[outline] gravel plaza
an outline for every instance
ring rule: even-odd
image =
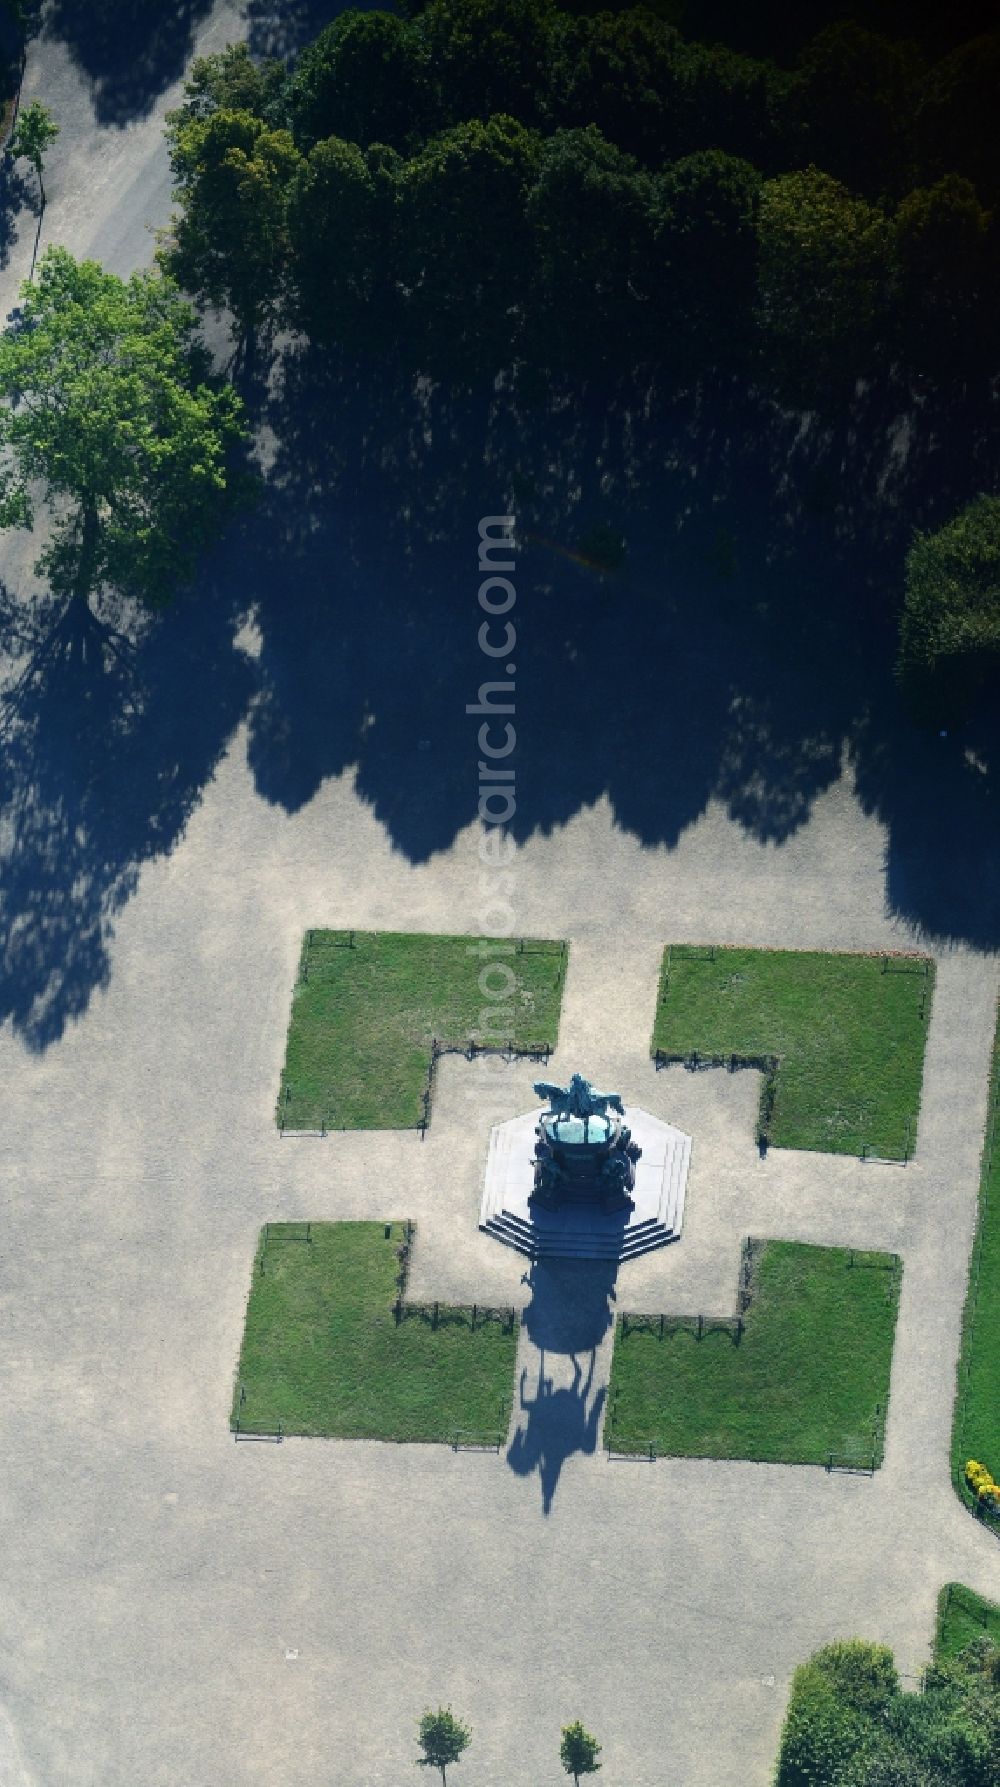
[[[758,846],[712,809],[673,852],[641,850],[599,807],[518,852],[518,899],[526,933],[571,938],[557,1067],[584,1054],[603,1081],[633,1085],[695,1138],[683,1242],[622,1269],[617,1294],[630,1308],[729,1309],[745,1232],[897,1249],[905,1262],[884,1467],[871,1479],[796,1468],[702,1462],[613,1463],[557,1421],[535,1443],[560,1465],[546,1515],[536,1469],[510,1470],[506,1457],[330,1440],[236,1447],[226,1424],[255,1237],[264,1220],[411,1216],[418,1224],[412,1294],[525,1303],[524,1262],[476,1230],[479,1183],[491,1115],[455,1159],[467,1063],[445,1057],[428,1140],[404,1131],[280,1139],[272,1111],[300,933],[320,914],[369,928],[446,926],[470,910],[475,832],[423,868],[406,865],[343,777],[290,820],[254,795],[238,733],[177,849],[149,867],[116,924],[109,983],[58,1045],[36,1054],[6,1035],[8,1203],[5,1518],[20,1539],[8,1558],[4,1648],[10,1778],[18,1784],[319,1782],[383,1783],[407,1778],[414,1708],[446,1691],[478,1733],[462,1779],[537,1782],[537,1762],[518,1758],[519,1732],[587,1707],[623,1777],[638,1782],[768,1781],[791,1668],[820,1642],[859,1631],[894,1645],[902,1669],[915,1676],[928,1658],[937,1588],[950,1577],[997,1596],[1000,1554],[956,1502],[947,1473],[952,1386],[974,1202],[996,979],[992,964],[960,948],[940,955],[916,1158],[905,1168],[772,1150],[762,1163],[752,1140],[757,1075],[653,1070],[647,1051],[662,935],[704,937],[707,927],[765,944],[780,905],[783,944],[879,948],[908,941],[883,915],[878,834],[841,783],[782,852]],[[500,1075],[509,1110],[524,1108],[532,1067],[520,1062]],[[827,899],[830,860],[851,865]],[[606,1339],[589,1390],[596,1397],[606,1374]],[[570,1358],[549,1358],[557,1382],[570,1381]],[[530,1403],[535,1361],[521,1338]]]
[[[1000,1546],[962,1510],[949,1478],[952,1411],[998,992],[997,913],[966,807],[901,812],[894,832],[833,746],[787,784],[787,823],[764,824],[750,772],[736,792],[708,763],[705,689],[722,688],[710,630],[677,685],[641,684],[636,710],[696,715],[658,755],[615,720],[636,800],[623,799],[604,729],[533,737],[525,675],[524,758],[559,765],[549,800],[529,785],[512,873],[518,934],[569,942],[559,1039],[547,1076],[584,1072],[694,1138],[681,1241],[607,1273],[534,1267],[477,1228],[490,1127],[534,1106],[532,1062],[500,1064],[485,1077],[458,1056],[440,1059],[430,1129],[280,1136],[273,1117],[302,935],[311,926],[476,935],[480,904],[475,733],[462,709],[477,681],[475,585],[464,572],[468,656],[420,658],[421,607],[444,562],[432,554],[411,591],[404,573],[385,656],[401,664],[380,682],[367,659],[368,628],[307,650],[331,669],[321,714],[338,746],[296,781],[309,729],[261,732],[271,677],[253,621],[168,621],[145,756],[133,766],[125,744],[95,748],[84,706],[51,716],[55,739],[36,779],[9,761],[1,815],[7,971],[0,1068],[4,1088],[0,1506],[6,1539],[0,1607],[0,1781],[8,1787],[396,1787],[412,1778],[415,1724],[424,1706],[449,1702],[474,1728],[460,1787],[554,1783],[559,1726],[580,1716],[602,1739],[607,1787],[768,1787],[793,1669],[821,1644],[856,1635],[890,1644],[909,1687],[930,1660],[937,1592],[950,1579],[1000,1601]],[[731,1314],[746,1235],[893,1251],[904,1263],[883,1466],[871,1477],[800,1467],[700,1460],[609,1461],[601,1445],[614,1309]],[[410,1295],[524,1310],[509,1432],[498,1454],[331,1439],[236,1445],[228,1421],[255,1245],[264,1222],[409,1219],[416,1224]],[[916,1150],[907,1166],[755,1146],[758,1073],[654,1068],[649,1048],[662,950],[668,941],[844,951],[923,950],[937,959]],[[171,203],[162,125],[179,81],[124,124],[100,116],[62,43],[43,37],[30,48],[23,95],[47,94],[63,126],[46,171],[45,235],[124,274],[147,261]],[[215,50],[250,27],[236,0],[218,0],[197,17],[196,48]],[[6,311],[30,264],[34,218],[10,243],[0,277]],[[237,551],[233,580],[270,576],[278,548],[252,533]],[[30,596],[35,544],[4,540],[4,581]],[[338,728],[344,689],[368,674],[384,699]],[[349,547],[315,574],[367,596]],[[638,589],[627,647],[643,676],[646,589]],[[454,520],[475,562],[477,508]],[[188,762],[169,713],[198,733]]]

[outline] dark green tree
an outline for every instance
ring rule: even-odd
[[[683,95],[683,47],[678,31],[648,11],[630,9],[619,14],[603,11],[592,17],[576,17],[561,11],[554,23],[550,83],[550,106],[554,124],[569,129],[585,129],[593,124],[613,145],[652,166],[683,152],[686,147],[680,114]]]
[[[923,86],[917,124],[921,179],[927,184],[952,172],[970,178],[983,202],[991,208],[1000,203],[1000,134],[996,125],[1000,90],[1000,29],[968,41],[953,51],[930,71]]]
[[[598,1760],[602,1747],[593,1736],[586,1731],[581,1722],[578,1720],[562,1729],[560,1748],[560,1759],[565,1772],[573,1775],[575,1787],[579,1787],[580,1776],[596,1773],[602,1766]]]
[[[520,335],[531,274],[532,241],[525,215],[526,199],[538,165],[539,138],[511,118],[497,117],[458,126],[431,141],[403,168],[400,183],[400,279],[406,292],[414,349],[423,368],[443,377],[461,379],[489,374],[510,363],[516,338]]]
[[[680,139],[674,153],[682,155],[702,149],[719,148],[730,154],[750,161],[766,173],[775,173],[801,161],[795,145],[788,145],[792,121],[790,110],[792,78],[773,63],[741,55],[723,45],[694,43],[685,45],[680,66],[681,85],[678,100]]]
[[[1000,1651],[986,1639],[971,1645],[951,1662],[935,1665],[921,1694],[901,1693],[890,1654],[884,1648],[858,1641],[826,1647],[795,1673],[779,1755],[775,1787],[996,1787],[1000,1776]]]
[[[288,223],[291,258],[292,307],[296,322],[316,341],[385,348],[398,334],[400,323],[397,283],[399,189],[403,164],[394,150],[378,144],[367,150],[332,137],[316,145],[294,177],[289,202]]]
[[[893,222],[893,249],[897,274],[896,307],[901,349],[912,366],[933,376],[980,373],[992,377],[998,370],[993,321],[999,296],[996,253],[991,233],[991,220],[969,180],[950,174],[931,187],[914,190],[900,203]]]
[[[276,59],[253,60],[246,43],[228,45],[223,51],[194,60],[184,88],[184,104],[167,116],[167,123],[174,135],[182,124],[195,120],[204,120],[219,110],[246,112],[266,122],[281,123],[286,72],[284,64]]]
[[[37,284],[22,287],[23,326],[0,337],[0,526],[32,527],[39,496],[53,514],[52,529],[35,568],[83,618],[90,599],[104,590],[116,590],[150,607],[162,605],[191,572],[199,550],[217,529],[228,502],[242,487],[227,467],[232,450],[245,436],[237,394],[210,382],[208,357],[197,342],[195,314],[169,281],[148,272],[123,281],[91,261],[77,262],[62,248],[51,248],[42,256]]]
[[[340,14],[301,55],[289,83],[286,100],[288,121],[299,147],[307,150],[332,135],[364,146],[374,141],[386,143],[401,151],[419,145],[437,121],[431,111],[429,66],[421,32],[397,14],[383,11],[363,12],[351,9]]]
[[[913,182],[916,148],[916,113],[923,67],[914,45],[878,35],[850,19],[827,26],[803,49],[795,95],[795,106],[802,156],[857,191],[871,197],[900,195]]]
[[[704,149],[719,149],[751,160],[769,172],[789,164],[783,144],[789,127],[788,99],[792,79],[773,65],[742,56],[720,46],[686,42],[673,26],[644,7],[617,12],[599,10],[593,18],[558,14],[554,25],[548,109],[554,123],[567,127],[596,125],[603,135],[650,167]]]
[[[900,626],[899,669],[903,684],[918,710],[929,718],[958,719],[969,709],[986,678],[1000,668],[1000,496],[980,496],[942,528],[917,534],[907,556],[903,610]]]
[[[440,1770],[442,1783],[446,1787],[447,1767],[460,1760],[471,1740],[471,1729],[453,1715],[451,1707],[425,1711],[419,1723],[417,1742],[422,1752],[417,1765],[435,1767]]]
[[[536,180],[528,198],[527,215],[534,234],[538,277],[532,308],[532,356],[583,377],[596,370],[625,368],[641,357],[648,291],[643,288],[649,266],[652,225],[649,175],[638,168],[633,158],[606,141],[597,129],[558,131],[543,142]]]
[[[414,24],[433,84],[439,126],[504,114],[530,126],[541,126],[548,115],[549,70],[556,13],[552,0],[432,0]]]
[[[215,110],[203,118],[178,117],[170,130],[171,160],[180,207],[160,254],[166,270],[201,303],[231,310],[240,341],[251,345],[260,326],[273,321],[281,301],[287,270],[287,202],[300,159],[288,131],[272,129],[248,111]]]
[[[897,1688],[891,1653],[881,1647],[851,1642],[827,1647],[795,1671],[779,1756],[775,1787],[832,1787],[855,1760],[869,1751],[869,1714],[874,1707],[886,1708]]]
[[[765,182],[760,198],[758,304],[764,375],[789,400],[815,406],[830,400],[839,403],[856,381],[870,373],[889,302],[889,227],[883,213],[814,167]]]
[[[762,184],[761,176],[750,164],[719,151],[703,151],[670,164],[653,181],[653,249],[649,281],[656,359],[665,361],[679,372],[710,366],[746,364],[751,340],[757,281],[757,215]]]

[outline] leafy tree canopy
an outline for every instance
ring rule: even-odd
[[[915,161],[915,121],[918,92],[925,68],[913,45],[877,35],[850,19],[826,27],[803,50],[794,99],[803,157],[853,188],[873,197],[885,193],[897,195],[912,183]]]
[[[713,149],[684,157],[666,167],[653,183],[653,302],[659,327],[661,355],[668,357],[671,342],[676,355],[690,364],[745,363],[750,342],[757,275],[757,231],[762,179],[752,164]]]
[[[471,1729],[454,1716],[450,1707],[425,1712],[420,1721],[418,1731],[418,1744],[422,1752],[417,1765],[436,1767],[441,1771],[442,1783],[446,1781],[446,1768],[459,1760],[471,1741]]]
[[[32,527],[38,486],[53,516],[53,529],[36,567],[58,595],[83,601],[105,588],[118,590],[152,607],[164,603],[192,568],[199,548],[214,532],[233,486],[227,459],[244,434],[240,401],[232,390],[213,387],[205,354],[197,345],[195,315],[168,280],[146,272],[123,281],[91,261],[76,262],[65,249],[50,247],[42,257],[37,282],[23,286],[20,326],[0,336],[0,525]]]
[[[457,373],[480,366],[492,369],[509,359],[511,335],[517,327],[531,253],[525,200],[538,166],[540,138],[509,117],[499,116],[454,127],[428,143],[418,156],[403,166],[400,191],[401,281],[410,296],[410,314],[416,341],[432,369]]]
[[[284,317],[326,342],[391,349],[437,377],[487,376],[520,360],[527,377],[556,371],[621,378],[660,368],[689,390],[707,374],[746,374],[781,401],[834,413],[874,381],[902,396],[913,377],[985,393],[1000,367],[991,317],[1000,296],[1000,176],[993,122],[1000,70],[1000,33],[988,34],[928,67],[918,49],[849,20],[821,23],[790,69],[684,35],[671,20],[643,6],[595,10],[543,0],[430,0],[421,11],[344,11],[304,52],[289,76],[235,48],[197,62],[169,129],[180,210],[163,264],[199,302],[230,308],[241,340]],[[687,10],[684,28],[698,30],[699,10]]]
[[[384,347],[400,328],[395,281],[402,161],[395,151],[382,144],[363,151],[357,144],[332,137],[316,145],[293,181],[289,205],[289,226],[294,284],[293,315],[314,340]]]
[[[229,307],[244,337],[272,316],[281,291],[286,261],[286,214],[289,191],[301,159],[288,131],[271,128],[249,111],[218,109],[203,118],[179,115],[171,129],[171,161],[183,210],[174,218],[173,239],[161,252],[166,269],[187,289],[215,307]]]
[[[634,295],[647,267],[651,222],[649,207],[650,177],[629,157],[592,128],[561,131],[543,141],[536,181],[528,197],[527,214],[533,228],[539,267],[539,298],[535,322],[536,342],[550,360],[589,365],[611,351],[637,351],[637,343],[628,336],[636,305]]]
[[[917,534],[907,556],[904,604],[900,630],[900,672],[916,704],[938,710],[942,717],[959,716],[988,672],[1000,666],[1000,497],[982,495],[939,530]]]
[[[954,1662],[935,1668],[922,1695],[901,1693],[890,1653],[883,1647],[856,1641],[826,1647],[796,1672],[778,1760],[776,1787],[959,1787],[997,1787],[1000,1782],[1000,1652],[985,1639],[968,1646]]]
[[[759,309],[772,369],[788,397],[807,403],[829,386],[849,388],[869,371],[877,331],[888,302],[888,226],[884,215],[824,172],[811,168],[766,182],[761,195],[759,231]]]
[[[430,69],[419,34],[397,13],[346,10],[302,54],[289,81],[286,100],[288,122],[296,140],[306,151],[325,138],[335,136],[364,145],[376,139],[400,150],[417,145],[429,132],[432,122]]]
[[[982,206],[971,183],[959,175],[948,175],[929,187],[914,189],[899,205],[892,224],[897,290],[898,323],[903,349],[909,361],[926,374],[943,377],[974,374],[977,366],[990,364],[990,339],[994,326],[994,307],[989,295],[997,257],[990,213]]]
[[[1000,132],[995,128],[1000,97],[1000,28],[962,44],[930,71],[922,95],[917,122],[921,170],[932,179],[955,171],[972,180],[980,197],[990,206],[1000,202]]]
[[[184,88],[185,102],[181,107],[167,114],[168,131],[174,134],[186,122],[206,119],[217,110],[246,111],[268,122],[279,122],[278,113],[283,107],[287,73],[284,63],[275,58],[256,61],[251,57],[247,43],[228,45],[223,51],[194,60]]]
[[[565,1773],[573,1775],[577,1787],[581,1776],[595,1773],[603,1766],[598,1760],[602,1747],[593,1736],[586,1731],[581,1722],[577,1720],[563,1729],[561,1734],[560,1757]]]
[[[528,125],[537,126],[544,118],[553,25],[558,16],[552,0],[432,0],[412,27],[419,50],[433,74],[438,126],[504,113]]]
[[[59,127],[44,104],[35,99],[20,110],[8,147],[9,152],[14,159],[23,158],[32,163],[40,179],[45,154],[52,143],[59,135]]]

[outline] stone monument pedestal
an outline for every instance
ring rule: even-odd
[[[609,1212],[592,1202],[566,1202],[552,1209],[533,1196],[536,1129],[544,1113],[538,1108],[495,1127],[491,1132],[479,1226],[497,1240],[531,1258],[562,1257],[623,1261],[662,1246],[679,1238],[692,1138],[638,1107],[626,1107],[623,1117],[640,1149],[630,1207]]]

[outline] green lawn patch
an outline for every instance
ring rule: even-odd
[[[414,1127],[421,1122],[434,1038],[444,1047],[508,1044],[525,1051],[555,1047],[567,953],[565,944],[546,940],[493,940],[470,937],[312,930],[306,934],[293,1000],[278,1107],[278,1124],[289,1129]]]
[[[749,1303],[742,1332],[734,1321],[699,1324],[697,1318],[619,1318],[613,1355],[606,1438],[615,1450],[673,1455],[821,1464],[854,1462],[874,1468],[881,1463],[900,1275],[899,1256],[768,1240],[754,1256]]]
[[[953,1479],[960,1496],[971,1508],[976,1502],[964,1478],[965,1464],[974,1458],[1000,1482],[1000,1030],[998,1026],[992,1058],[987,1124],[981,1166],[978,1225],[972,1252],[963,1326],[952,1450]],[[993,1515],[988,1521],[1000,1532],[1000,1519]]]
[[[401,1321],[394,1314],[405,1224],[346,1222],[309,1224],[285,1224],[269,1224],[260,1241],[255,1259],[231,1419],[242,1430],[329,1437],[452,1442],[460,1431],[469,1441],[495,1439],[507,1418],[500,1411],[512,1389],[518,1320],[484,1318],[482,1312],[441,1306],[405,1306]]]
[[[652,1048],[669,1059],[702,1058],[765,1068],[758,1133],[775,1146],[906,1159],[915,1144],[925,1045],[935,966],[931,958],[686,946],[673,945],[664,954]]]
[[[985,1635],[1000,1646],[1000,1605],[979,1596],[972,1590],[959,1583],[948,1583],[939,1595],[935,1652],[938,1660],[943,1661],[955,1656],[970,1642]]]

